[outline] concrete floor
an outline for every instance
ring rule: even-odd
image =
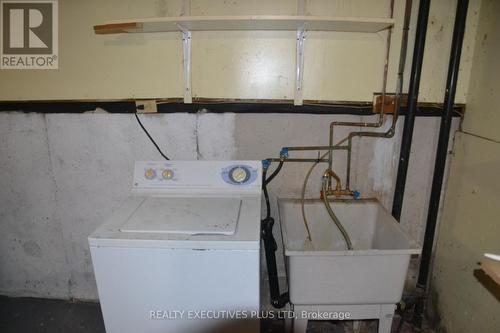
[[[0,332],[7,333],[21,332],[44,333],[61,332],[84,333],[105,333],[100,307],[98,303],[73,302],[33,298],[11,298],[0,295]]]
[[[75,302],[32,298],[11,298],[0,295],[0,332],[5,333],[23,332],[38,333],[68,332],[77,333],[105,333],[100,307],[98,303]],[[343,322],[311,321],[308,328],[308,333],[354,333],[352,322],[347,321]],[[284,332],[283,322],[274,320],[261,321],[261,333]],[[377,321],[373,320],[361,321],[359,333],[377,333]],[[401,333],[412,333],[411,327],[405,324]],[[395,332],[400,318],[396,317],[393,324],[393,332]],[[422,333],[433,333],[429,330],[423,330]]]

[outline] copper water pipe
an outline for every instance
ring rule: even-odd
[[[398,71],[398,77],[395,96],[394,111],[391,127],[386,132],[372,132],[362,131],[352,132],[346,137],[336,144],[339,145],[348,140],[347,148],[348,156],[347,156],[346,179],[346,188],[349,189],[350,183],[351,150],[352,138],[364,136],[372,137],[391,138],[395,135],[395,128],[399,113],[399,106],[402,90],[402,86],[406,56],[409,26],[411,15],[412,0],[406,0],[404,21],[403,26],[403,32]],[[329,146],[333,147],[333,132],[334,126],[354,126],[378,128],[383,125],[385,105],[388,65],[392,29],[390,29],[388,35],[386,64],[385,62],[382,96],[381,109],[378,121],[373,123],[365,122],[332,122],[330,125]],[[329,169],[333,168],[333,148],[329,153]],[[394,0],[391,0],[390,13],[393,18],[394,6]],[[331,182],[329,179],[329,184],[331,187]]]
[[[333,150],[346,150],[348,155],[347,157],[346,176],[346,188],[342,192],[353,194],[350,190],[351,149],[352,145],[352,137],[362,137],[360,136],[391,138],[395,133],[395,127],[398,116],[400,98],[402,90],[402,82],[406,57],[406,49],[408,38],[409,25],[411,14],[412,0],[406,0],[402,42],[395,99],[395,110],[393,115],[391,127],[386,132],[372,132],[362,131],[352,132],[337,143],[333,145],[333,132],[334,126],[351,126],[377,128],[383,126],[385,111],[385,103],[390,47],[392,32],[392,28],[389,30],[387,38],[386,59],[384,67],[384,71],[382,95],[382,103],[378,121],[374,122],[334,122],[330,123],[329,144],[328,146],[287,147],[288,150],[329,150],[329,155],[328,159],[323,158],[318,155],[318,159],[310,158],[288,158],[283,161],[288,162],[328,162],[328,170],[332,170],[333,160]],[[391,0],[390,11],[390,17],[393,18],[394,6],[394,0]],[[281,159],[273,158],[272,161],[281,161]],[[331,190],[331,181],[329,181],[329,187]],[[347,145],[341,145],[346,142],[347,140]]]

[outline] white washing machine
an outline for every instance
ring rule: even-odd
[[[259,309],[259,269],[261,186],[261,161],[155,161],[151,162],[136,162],[133,181],[132,194],[107,222],[97,229],[89,238],[90,249],[106,331],[110,333],[143,332],[210,332],[219,330],[219,325],[234,324],[234,319],[243,319]],[[242,325],[251,326],[248,331],[258,331],[258,324],[251,320],[241,320]]]

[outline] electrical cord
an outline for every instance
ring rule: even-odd
[[[158,145],[149,133],[142,123],[137,114],[138,113],[134,113],[136,119],[138,123],[144,132],[156,148],[162,157],[166,159],[166,160],[170,160],[169,159],[162,151]]]

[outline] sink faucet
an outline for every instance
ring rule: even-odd
[[[347,188],[342,190],[342,186],[340,177],[331,169],[327,169],[324,173],[322,178],[324,183],[326,181],[328,184],[326,191],[322,190],[321,193],[322,196],[326,196],[333,195],[337,197],[346,195],[350,196],[354,196],[354,192]],[[335,179],[336,183],[335,189],[332,189],[331,184],[332,182],[330,181],[332,178]]]

